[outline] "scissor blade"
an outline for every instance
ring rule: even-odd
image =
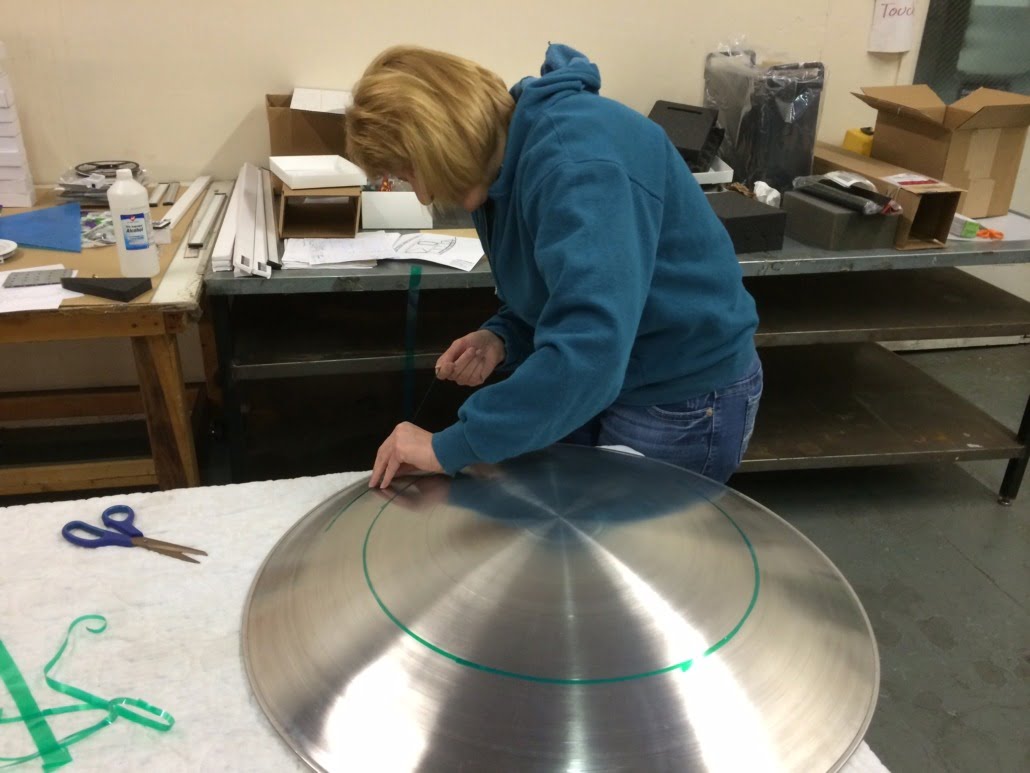
[[[153,539],[146,537],[140,538],[142,546],[151,546],[155,548],[167,549],[190,554],[207,556],[208,555],[205,551],[198,549],[173,543]]]
[[[148,544],[141,544],[140,547],[144,547],[146,549],[156,553],[188,562],[199,564],[200,562],[193,558],[177,550]]]

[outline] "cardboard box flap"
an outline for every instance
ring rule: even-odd
[[[816,144],[816,157],[832,163],[834,168],[855,172],[869,179],[881,193],[891,195],[893,189],[899,188],[920,193],[951,192],[962,190],[947,183],[923,174],[912,172],[876,158],[867,157],[819,140]]]
[[[855,172],[871,179],[879,192],[897,199],[902,207],[895,239],[895,246],[900,249],[922,249],[940,246],[947,241],[951,224],[962,193],[960,189],[886,162],[856,154],[823,142],[816,142],[813,172],[820,175],[837,168]]]
[[[987,88],[980,88],[951,105],[946,112],[945,124],[949,129],[1004,128],[1022,127],[1030,124],[1030,96],[1021,95]]]
[[[295,110],[290,107],[292,94],[267,94],[265,98],[266,110],[269,129],[270,155],[275,156],[302,155],[340,155],[345,157],[346,147],[345,116],[333,113],[323,113]]]
[[[946,106],[933,90],[924,84],[908,86],[864,87],[861,94],[852,92],[855,96],[875,109],[890,114],[895,114],[938,124],[943,123],[947,110]]]

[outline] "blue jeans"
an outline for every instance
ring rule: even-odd
[[[565,438],[564,442],[581,445],[624,445],[646,456],[675,464],[720,482],[725,482],[739,466],[752,434],[763,386],[763,374],[760,361],[757,355],[744,376],[720,389],[677,403],[648,406],[613,405]]]

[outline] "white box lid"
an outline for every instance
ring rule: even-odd
[[[296,190],[339,187],[362,186],[367,183],[367,177],[359,167],[338,155],[317,155],[313,156],[274,156],[269,158],[270,170],[290,188]]]

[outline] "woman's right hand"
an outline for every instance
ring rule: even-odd
[[[462,386],[477,386],[483,383],[490,375],[507,358],[503,340],[495,334],[485,329],[481,329],[455,340],[439,359],[436,364],[436,377],[442,380],[451,380]]]

